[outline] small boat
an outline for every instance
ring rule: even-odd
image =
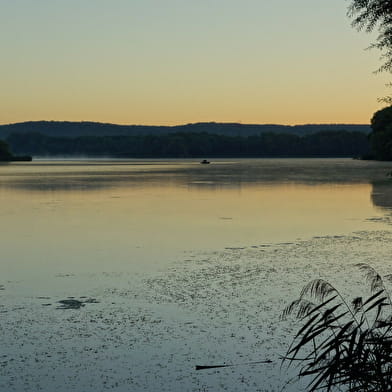
[[[204,164],[210,164],[210,162],[205,159],[204,159],[199,163]]]

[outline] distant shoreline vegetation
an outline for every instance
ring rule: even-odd
[[[0,140],[0,162],[4,162],[23,161],[31,161],[33,157],[29,156],[14,156],[10,151],[8,146],[5,142]]]
[[[205,133],[229,136],[239,136],[243,137],[252,136],[257,136],[264,133],[276,133],[302,136],[327,131],[337,131],[360,132],[367,134],[371,132],[370,125],[358,124],[315,124],[293,125],[263,124],[224,123],[210,122],[192,123],[183,125],[167,126],[131,125],[122,125],[106,123],[89,122],[47,121],[32,121],[5,125],[0,125],[0,139],[5,139],[13,133],[40,133],[47,136],[58,137],[102,136],[131,136],[164,135],[176,133]]]
[[[67,137],[49,136],[39,132],[10,133],[6,139],[12,150],[16,154],[39,156],[72,156],[132,158],[189,158],[212,157],[359,157],[368,155],[370,150],[368,135],[364,132],[340,130],[330,130],[302,135],[266,132],[257,135],[241,136],[235,136],[201,132],[179,132],[155,135],[141,135],[85,136]]]

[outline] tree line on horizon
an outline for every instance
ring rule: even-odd
[[[203,122],[169,126],[149,125],[125,125],[80,121],[82,122],[60,121],[30,121],[20,123],[0,125],[0,139],[4,139],[13,133],[40,133],[48,136],[59,137],[100,136],[118,135],[127,136],[164,135],[172,133],[206,133],[230,136],[247,136],[258,135],[262,133],[275,133],[292,134],[300,136],[325,131],[338,131],[342,130],[356,132],[371,133],[370,125],[362,124],[311,124],[295,125],[261,124],[225,123],[215,122]]]
[[[23,161],[31,161],[32,157],[27,155],[25,156],[14,156],[11,152],[8,144],[4,141],[0,140],[0,162],[4,162]]]
[[[302,136],[287,134],[265,133],[245,137],[220,135],[207,133],[187,133],[181,132],[162,135],[126,136],[83,136],[71,138],[67,137],[53,137],[38,133],[13,133],[6,140],[14,153],[38,156],[99,156],[133,158],[180,158],[203,157],[272,157],[276,156],[295,157],[319,156],[336,157],[352,157],[365,155],[369,153],[369,143],[368,136],[361,132],[333,131],[326,131]]]
[[[0,161],[9,161],[12,159],[12,155],[6,142],[0,140]]]

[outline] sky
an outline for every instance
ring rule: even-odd
[[[384,106],[376,99],[391,93],[384,85],[390,82],[390,74],[374,74],[381,64],[379,51],[366,49],[377,36],[354,30],[347,15],[349,0],[67,0],[0,0],[0,124],[34,120],[91,121],[125,124],[170,125],[208,121],[225,122],[294,124],[315,123],[368,123],[373,113]]]

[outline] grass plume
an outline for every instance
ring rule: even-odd
[[[358,268],[365,273],[366,281],[370,288],[371,295],[367,298],[357,297],[348,303],[336,288],[326,281],[318,278],[304,287],[299,298],[284,309],[282,316],[286,317],[291,314],[302,320],[303,325],[295,336],[282,362],[290,364],[298,363],[300,369],[298,378],[307,378],[309,382],[307,390],[311,392],[320,390],[324,391],[373,392],[392,392],[392,309],[390,296],[386,289],[382,278],[372,267],[365,264],[357,264]],[[313,300],[306,300],[307,295]]]

